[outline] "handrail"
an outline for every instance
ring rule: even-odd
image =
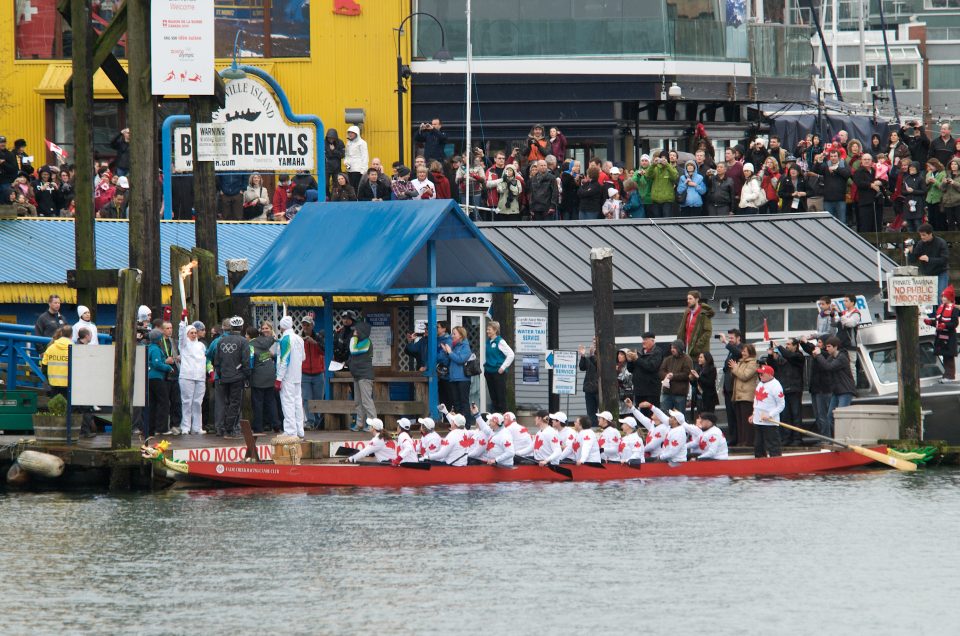
[[[0,360],[6,363],[4,385],[7,390],[15,390],[20,383],[17,378],[20,364],[26,364],[29,370],[36,375],[37,382],[21,383],[33,387],[37,387],[47,383],[47,379],[40,367],[40,355],[31,345],[46,345],[50,343],[50,338],[11,332],[12,331],[0,331]]]

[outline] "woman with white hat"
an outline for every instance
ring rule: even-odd
[[[416,421],[421,425],[420,453],[424,459],[431,459],[432,454],[440,451],[442,445],[442,441],[439,435],[435,431],[435,421],[431,418],[420,418]]]
[[[619,459],[622,464],[635,465],[643,464],[645,462],[644,451],[644,443],[637,432],[638,424],[636,419],[631,416],[627,416],[618,420],[621,425],[622,436],[618,447],[619,453]]]
[[[761,207],[766,204],[766,196],[762,188],[761,181],[754,173],[754,166],[750,163],[744,163],[743,168],[744,184],[740,194],[740,199],[737,214],[759,214]]]
[[[393,440],[387,439],[387,434],[383,431],[384,426],[382,421],[377,418],[368,418],[365,423],[374,432],[374,436],[360,451],[348,458],[348,461],[355,463],[364,458],[373,455],[376,460],[381,463],[387,463],[397,459],[397,445]]]
[[[73,326],[72,342],[76,345],[79,331],[82,328],[89,330],[91,337],[88,345],[100,345],[97,336],[98,332],[97,327],[91,320],[91,312],[86,306],[80,305],[77,309],[79,320]]]
[[[398,421],[399,434],[397,438],[397,458],[394,463],[417,463],[419,460],[415,446],[409,432],[412,422],[407,418],[400,418]]]

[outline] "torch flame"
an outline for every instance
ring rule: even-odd
[[[180,274],[181,278],[185,278],[190,275],[192,269],[198,265],[198,260],[194,260],[180,268]]]

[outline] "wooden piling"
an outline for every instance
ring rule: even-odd
[[[233,314],[242,317],[246,325],[251,324],[250,302],[248,297],[234,295],[233,291],[249,270],[249,260],[244,258],[242,259],[228,259],[226,263],[228,274],[228,280],[231,292],[230,298],[232,307]]]
[[[492,295],[491,312],[494,318],[500,325],[500,335],[514,351],[516,351],[515,334],[515,322],[514,293],[498,293]],[[507,410],[516,411],[515,365],[511,365],[506,372],[506,398]],[[485,342],[485,333],[482,342]]]
[[[159,151],[156,100],[152,93],[151,66],[150,0],[127,0],[128,19],[127,30],[127,47],[129,78],[128,118],[130,122],[131,137],[129,150],[130,162],[129,242],[129,265],[142,271],[141,302],[154,309],[154,316],[160,315],[157,311],[161,303],[160,264],[160,217],[159,210],[158,155]],[[79,75],[74,68],[75,78]]]
[[[139,303],[142,273],[134,269],[122,269],[119,274],[115,343],[114,393],[111,447],[115,449],[129,448],[131,444],[132,416],[133,399],[135,376],[137,311]]]
[[[616,351],[613,294],[613,249],[606,247],[597,247],[590,250],[592,287],[593,291],[595,332],[597,340],[597,349],[596,354],[599,379],[599,401],[600,409],[610,411],[615,419],[619,419],[619,402],[616,365],[617,356]]]
[[[93,101],[93,78],[94,74],[93,55],[95,32],[89,28],[74,28],[73,32],[73,50],[72,57],[73,73],[72,92],[74,132],[74,160],[76,168],[75,175],[93,175],[93,128],[92,123]],[[94,270],[96,266],[94,197],[92,178],[73,179],[75,198],[74,232],[75,236],[75,266],[77,271]],[[75,25],[91,25],[91,0],[73,0],[70,7],[71,23]],[[77,286],[77,304],[86,306],[91,309],[92,319],[96,318],[97,289],[88,285]]]
[[[920,439],[922,414],[920,388],[919,359],[919,308],[915,306],[895,307],[897,342],[897,360],[899,381],[898,388],[899,422],[899,439]],[[919,268],[910,266],[894,268],[894,276],[918,276]]]
[[[196,139],[198,141],[197,124],[211,122],[216,99],[211,96],[191,96],[188,101],[188,110],[191,121],[191,133],[194,141],[192,149],[194,189],[195,229],[195,246],[213,253],[214,262],[218,262],[217,213],[217,187],[214,163],[210,161],[199,161]],[[205,286],[201,280],[200,286]],[[213,276],[217,275],[214,269]],[[201,271],[200,276],[205,276]]]
[[[217,275],[217,263],[215,255],[206,249],[194,248],[191,252],[193,260],[197,260],[198,264],[195,270],[195,274],[198,278],[199,298],[198,303],[200,320],[209,328],[220,323],[220,316],[218,310]]]

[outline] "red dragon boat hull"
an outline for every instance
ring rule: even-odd
[[[578,466],[565,464],[560,467],[570,471],[571,477],[534,465],[519,465],[511,468],[478,465],[465,467],[433,466],[426,470],[375,464],[317,464],[291,465],[243,463],[187,462],[190,477],[250,486],[271,487],[417,487],[450,484],[477,484],[530,481],[602,481],[681,476],[694,477],[726,477],[776,476],[844,470],[869,465],[873,460],[850,451],[822,451],[786,455],[774,458],[732,458],[728,460],[690,462],[674,465],[653,462],[634,467],[615,464],[602,467]],[[871,447],[882,454],[886,452],[885,446]]]

